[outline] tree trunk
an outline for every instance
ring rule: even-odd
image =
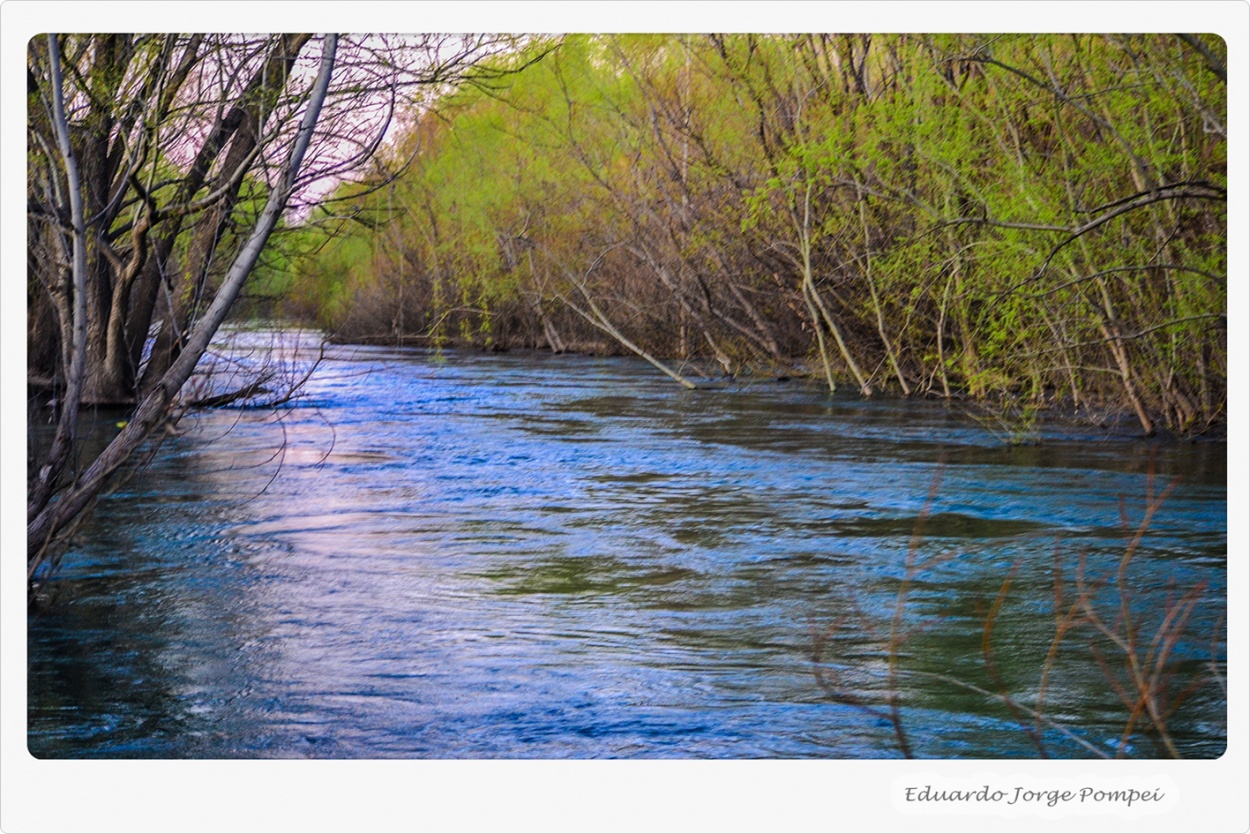
[[[68,329],[71,333],[66,369],[66,387],[64,395],[58,405],[59,415],[57,429],[50,452],[38,472],[28,496],[28,520],[45,509],[74,447],[79,406],[82,396],[87,369],[87,253],[86,224],[77,156],[71,142],[64,104],[61,60],[57,36],[51,34],[47,36],[52,87],[51,120],[63,160],[72,228],[72,256],[69,293],[72,309]]]
[[[150,301],[136,311],[144,314],[136,320],[129,346],[132,360],[137,365],[139,352],[150,328],[158,294],[163,300],[164,318],[138,389],[142,393],[157,382],[182,351],[187,328],[194,320],[208,290],[209,275],[215,254],[240,195],[244,172],[252,165],[260,146],[265,120],[285,85],[299,53],[311,37],[306,34],[283,35],[277,42],[248,85],[248,92],[231,111],[205,143],[197,160],[193,181],[188,182],[188,199],[198,191],[208,166],[225,146],[229,139],[229,148],[220,164],[227,177],[218,199],[205,209],[208,216],[198,224],[184,266],[169,278],[166,268],[179,228],[171,228],[160,248],[164,256],[149,269],[144,287],[150,294]],[[167,292],[160,294],[159,281],[163,276],[167,282]]]

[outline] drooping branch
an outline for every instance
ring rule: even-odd
[[[1225,190],[1206,181],[1174,183],[1148,189],[1091,210],[1104,212],[1095,218],[1072,229],[1064,240],[1054,246],[1042,264],[1033,274],[1034,279],[1040,278],[1060,251],[1077,239],[1118,217],[1132,211],[1158,202],[1181,199],[1197,199],[1219,201],[1226,201],[1227,195]]]
[[[1224,63],[1204,44],[1194,34],[1178,34],[1177,38],[1201,53],[1205,60],[1208,69],[1222,81],[1227,82],[1227,71]]]
[[[658,369],[688,390],[696,389],[697,385],[669,367],[624,335],[611,321],[596,303],[584,284],[587,278],[598,267],[611,249],[611,248],[599,254],[581,279],[565,269],[566,275],[587,304],[588,311],[558,292],[557,297],[568,307],[596,328],[606,333],[623,346]]]

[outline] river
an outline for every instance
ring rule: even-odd
[[[1131,726],[1116,685],[1132,694],[1122,652],[1088,625],[1073,626],[1046,667],[1057,617],[1082,592],[1113,634],[1126,610],[1136,623],[1134,649],[1168,674],[1168,693],[1190,692],[1167,722],[1168,741],[1185,757],[1216,758],[1225,750],[1226,444],[1146,441],[1090,428],[1043,424],[1039,446],[1011,446],[956,408],[935,402],[835,395],[803,382],[766,380],[688,392],[635,359],[331,346],[297,400],[278,409],[225,408],[192,413],[143,471],[100,502],[52,585],[55,601],[29,615],[29,750],[38,757],[637,758],[1012,758],[1162,755],[1166,746],[1140,719]],[[1116,573],[1152,497],[1171,487],[1119,580]],[[296,366],[316,355],[316,338],[282,346]],[[1169,605],[1190,610],[1183,632],[1160,633]],[[101,414],[95,432],[105,441],[116,419]]]

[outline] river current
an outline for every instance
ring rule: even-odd
[[[1225,748],[1224,635],[1227,536],[1225,443],[1149,441],[1090,428],[1044,423],[1039,445],[1012,445],[957,408],[942,403],[834,394],[800,381],[733,382],[688,392],[635,359],[331,346],[297,399],[277,409],[231,407],[191,413],[142,471],[101,501],[50,587],[54,601],[29,615],[29,750],[38,757],[241,758],[888,758],[1159,756],[1219,757]],[[1132,683],[1124,652],[1086,620],[1055,644],[1056,622],[1081,597],[1110,634],[1132,634],[1132,650],[1158,666],[1160,684],[1179,702],[1162,738],[1131,717]],[[317,338],[280,345],[294,372],[318,355]],[[233,346],[241,366],[261,361],[268,336],[252,334],[254,352]],[[1151,498],[1168,490],[1139,541],[1133,544]],[[114,416],[100,415],[94,429],[101,443],[116,429]]]

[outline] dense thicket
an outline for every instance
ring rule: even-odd
[[[797,359],[834,387],[994,399],[1135,414],[1144,431],[1200,432],[1223,421],[1226,377],[1225,74],[1223,41],[1207,36],[1098,36],[573,36],[502,89],[464,91],[419,114],[391,151],[390,165],[407,165],[404,176],[361,197],[361,184],[343,187],[333,215],[320,218],[333,235],[304,264],[290,301],[344,339],[463,339],[482,345],[631,350],[656,360],[713,361],[728,371],[763,370]]]

